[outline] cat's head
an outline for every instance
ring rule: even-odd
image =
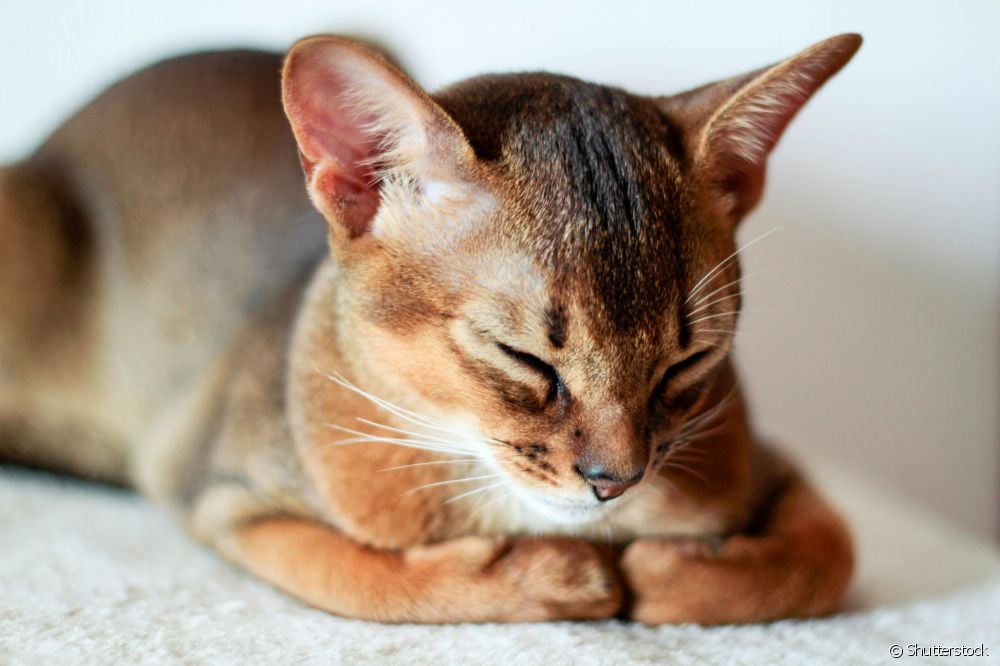
[[[302,156],[310,197],[329,222],[331,248],[341,267],[360,349],[373,370],[397,382],[447,422],[481,438],[481,454],[495,461],[519,495],[552,518],[568,522],[592,519],[602,502],[613,500],[653,471],[665,443],[703,403],[730,346],[741,301],[733,232],[761,197],[767,156],[790,120],[811,95],[849,60],[862,42],[857,35],[842,35],[822,42],[777,65],[674,96],[653,99],[548,73],[485,76],[459,83],[431,97],[377,53],[351,40],[322,36],[301,41],[291,50],[284,69],[284,101]]]

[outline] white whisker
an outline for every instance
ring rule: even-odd
[[[454,451],[458,450],[467,453],[474,453],[473,449],[467,448],[463,444],[443,441],[411,440],[412,439],[374,435],[341,427],[335,424],[323,424],[327,427],[352,434],[357,434],[357,437],[341,440],[337,443],[359,443],[363,441],[378,441],[425,449]]]
[[[495,504],[499,501],[507,499],[513,495],[513,490],[510,490],[505,493],[498,495],[487,501],[475,507],[469,515],[470,520],[482,512],[488,507]]]
[[[688,322],[689,325],[693,325],[698,323],[704,321],[721,317],[728,317],[735,316],[741,313],[738,311],[727,311],[723,312],[704,316],[693,320]]]
[[[702,428],[712,423],[719,414],[717,406],[691,419],[683,425],[681,429],[675,434],[675,438],[679,440],[684,440],[688,439]]]
[[[356,420],[361,423],[403,434],[430,439],[438,439],[433,436],[418,432],[404,429],[377,422],[363,417],[356,417]]]
[[[380,407],[403,419],[420,426],[464,437],[464,434],[450,427],[445,423],[431,417],[411,411],[365,391],[339,375],[331,375],[323,372],[317,368],[314,368],[315,372],[335,383],[354,392]]]
[[[718,273],[725,269],[728,264],[733,260],[742,252],[758,242],[778,231],[784,229],[784,227],[776,227],[745,244],[720,262],[694,285],[688,297],[684,302],[686,304],[702,289],[710,283]]]
[[[415,487],[401,493],[401,495],[405,495],[425,489],[435,487],[481,480],[498,478],[504,475],[501,473],[494,473],[492,474],[439,481],[425,484]]]
[[[716,417],[722,417],[722,422],[710,428],[685,435],[684,439],[688,447],[693,443],[713,436],[724,429],[726,425],[726,421],[725,416],[721,414],[717,414]],[[709,421],[704,424],[705,426],[712,425]]]
[[[735,396],[736,390],[735,386],[721,399],[711,408],[687,421],[674,436],[676,439],[691,439],[691,435],[698,434],[698,430],[707,426],[716,418],[720,416],[722,411],[731,404]]]
[[[684,444],[677,448],[670,448],[666,453],[663,459],[667,461],[675,459],[680,460],[688,460],[692,462],[700,464],[710,456],[709,451],[699,448],[689,448],[692,446],[685,441]]]
[[[676,494],[677,489],[674,483],[664,475],[661,474],[657,476],[657,483],[653,486],[665,499],[669,500],[672,495]]]
[[[700,456],[705,456],[709,454],[704,449],[705,444],[695,443],[686,439],[680,439],[667,451],[671,455],[682,455],[687,456],[691,455]]]
[[[501,486],[507,483],[506,479],[486,486],[462,493],[445,501],[442,505],[449,504],[474,494],[487,491],[494,488]]]
[[[424,466],[452,464],[469,464],[482,463],[483,461],[479,459],[451,459],[447,460],[428,461],[395,466],[381,469],[380,472],[392,471]]]
[[[714,407],[709,411],[687,422],[675,436],[678,440],[688,440],[692,439],[706,428],[710,426],[714,427],[718,418],[722,416],[718,408]]]
[[[708,482],[707,477],[688,466],[672,460],[668,457],[664,462],[664,466],[678,469],[678,470],[686,472],[706,483]]]
[[[734,298],[741,297],[753,292],[747,291],[741,291],[736,292],[711,301],[687,312],[687,316],[689,317],[712,306]]]
[[[327,446],[345,446],[366,443],[384,443],[397,445],[412,449],[445,454],[455,455],[468,454],[468,451],[461,451],[444,448],[439,448],[427,446],[423,446],[400,440],[395,440],[387,438],[350,438],[328,443]]]
[[[468,434],[458,430],[441,420],[403,408],[389,401],[369,393],[358,387],[339,374],[333,375],[324,372],[314,366],[314,372],[327,379],[339,385],[360,395],[374,404],[404,420],[419,426],[455,435],[461,438],[467,438]],[[511,446],[509,442],[488,436],[482,436],[482,441],[492,445]]]
[[[445,442],[435,442],[420,440],[413,440],[406,438],[392,437],[380,435],[376,435],[342,426],[334,423],[324,423],[323,426],[329,429],[355,435],[355,437],[340,440],[336,443],[345,444],[349,444],[358,443],[366,441],[377,441],[389,443],[393,443],[421,448],[457,450],[461,447]],[[473,451],[462,448],[467,452],[471,453]]]
[[[467,439],[463,441],[450,440],[392,426],[386,424],[382,424],[363,417],[357,417],[358,422],[382,429],[419,438],[430,443],[435,443],[453,445],[462,447],[469,446],[477,442],[473,439]]]
[[[682,465],[682,461],[693,464],[704,463],[704,458],[710,455],[708,451],[703,450],[704,444],[697,444],[698,441],[708,439],[725,425],[728,415],[725,411],[733,402],[737,393],[737,387],[733,386],[715,405],[687,421],[670,437],[670,447],[653,461],[656,468],[673,465],[679,469],[685,468],[694,475],[698,473]]]
[[[340,440],[332,444],[345,445],[367,442],[376,442],[396,444],[410,448],[454,454],[474,455],[478,452],[471,448],[451,445],[439,445],[431,443],[405,439],[378,436],[330,423],[324,423],[323,427],[354,435],[356,437]]]
[[[667,451],[665,458],[671,459],[676,458],[680,460],[689,460],[693,462],[703,462],[711,457],[710,452],[702,448],[691,448],[688,446],[683,446],[679,448],[672,448]]]
[[[703,316],[688,322],[689,325],[693,325],[703,321],[724,317],[733,316],[741,314],[774,314],[774,311],[768,310],[741,310],[739,311],[729,311]]]
[[[766,269],[758,270],[744,275],[721,286],[710,292],[699,297],[693,304],[695,307],[699,305],[716,294],[749,278],[774,271],[774,268],[768,268]]]
[[[699,328],[692,330],[692,334],[703,333],[735,334],[737,332],[736,329],[717,329]]]

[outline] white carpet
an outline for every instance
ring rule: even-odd
[[[0,664],[84,664],[189,663],[193,664],[476,663],[513,665],[546,663],[605,664],[616,663],[738,664],[889,663],[890,645],[986,646],[990,657],[960,659],[961,663],[1000,663],[1000,555],[994,547],[975,540],[849,476],[824,473],[822,484],[852,520],[860,546],[860,570],[847,613],[823,620],[708,629],[692,626],[645,627],[616,622],[527,625],[387,626],[341,619],[303,606],[225,564],[186,537],[165,513],[126,492],[0,467]],[[950,658],[902,658],[899,663],[951,663]]]

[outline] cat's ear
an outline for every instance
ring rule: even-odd
[[[695,168],[719,198],[725,214],[737,222],[757,204],[762,193],[768,156],[788,124],[817,89],[848,62],[861,45],[861,35],[845,34],[827,39],[778,64],[741,76],[707,85],[685,93],[657,100],[660,108],[682,128],[686,149]]]
[[[373,220],[380,205],[382,184],[392,175],[400,176],[416,190],[432,201],[447,196],[449,186],[459,179],[474,158],[460,128],[418,85],[375,50],[356,41],[331,35],[303,39],[293,46],[284,63],[282,85],[284,107],[298,144],[311,198],[330,223],[333,231],[353,239],[373,231]]]

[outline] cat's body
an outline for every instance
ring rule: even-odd
[[[93,445],[109,449],[106,455],[95,455],[91,444],[84,446],[95,462],[82,461],[73,471],[126,483],[132,481],[130,447],[142,445],[166,403],[186,393],[246,326],[254,311],[278,295],[322,256],[323,228],[301,185],[301,166],[275,90],[279,87],[280,56],[241,52],[180,58],[151,68],[115,86],[67,123],[28,161],[3,172],[4,233],[6,298],[11,299],[33,289],[38,295],[40,268],[71,266],[71,270],[45,284],[54,302],[40,303],[35,320],[4,318],[4,405],[16,400],[37,404],[42,417],[33,423],[101,424]],[[35,214],[29,188],[38,188],[61,208],[28,221],[41,235],[23,238],[29,226],[17,216]]]
[[[194,55],[157,65],[116,85],[68,122],[30,159],[0,173],[0,457],[129,484],[175,509],[193,533],[236,562],[314,604],[347,615],[397,621],[513,620],[611,616],[621,609],[624,578],[631,616],[647,621],[748,621],[827,612],[837,607],[851,572],[850,542],[838,520],[788,467],[754,443],[727,353],[739,300],[732,231],[759,196],[765,155],[799,105],[855,51],[856,37],[832,39],[773,69],[681,96],[653,101],[551,74],[481,77],[428,97],[377,55],[350,41],[322,37],[302,42],[285,63],[283,114],[279,56],[249,52]],[[719,137],[728,109],[745,102],[770,113],[769,135],[746,121]],[[586,540],[624,545],[624,553],[600,552]],[[726,157],[739,147],[751,169]]]

